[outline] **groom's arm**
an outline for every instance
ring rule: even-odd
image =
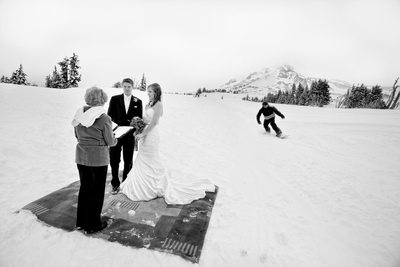
[[[115,100],[114,102],[115,98],[113,97],[111,97],[108,109],[107,115],[110,116],[112,121],[116,122],[115,119],[116,116],[115,111]]]
[[[124,122],[125,121],[121,121],[120,117],[118,115],[118,109],[117,111],[118,105],[118,99],[114,95],[110,100],[110,102],[107,114],[108,115],[110,116],[112,121],[118,125],[122,125]]]

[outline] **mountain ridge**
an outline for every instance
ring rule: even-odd
[[[231,79],[219,87],[219,89],[223,89],[231,93],[237,93],[257,95],[266,95],[269,93],[276,93],[280,90],[285,91],[291,90],[294,82],[297,86],[300,82],[304,86],[308,85],[310,87],[312,82],[321,79],[327,81],[330,87],[330,92],[333,97],[336,97],[345,94],[354,84],[337,79],[328,79],[312,77],[308,77],[295,71],[293,66],[286,64],[274,68],[264,68],[258,71],[249,73],[244,79]],[[382,87],[385,92],[388,91],[389,87]]]

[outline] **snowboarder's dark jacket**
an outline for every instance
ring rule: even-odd
[[[280,117],[284,118],[284,115],[280,112],[276,108],[272,106],[267,106],[269,107],[262,107],[257,114],[257,122],[260,123],[260,117],[262,113],[264,115],[264,119],[267,120],[274,118],[276,113]]]

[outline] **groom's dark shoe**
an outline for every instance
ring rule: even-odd
[[[118,185],[117,187],[113,187],[111,193],[113,195],[118,194],[120,190],[120,188]]]

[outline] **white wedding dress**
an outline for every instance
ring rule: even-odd
[[[139,150],[132,169],[124,182],[120,185],[121,192],[134,201],[145,201],[153,199],[157,197],[164,197],[167,204],[186,204],[190,203],[194,200],[203,198],[206,192],[215,192],[215,185],[207,180],[190,181],[190,183],[185,183],[179,182],[169,175],[168,171],[164,168],[160,159],[159,150],[160,137],[159,139],[158,123],[145,137],[139,140]],[[153,117],[154,112],[153,108],[147,108],[144,113],[143,119],[147,125]]]

